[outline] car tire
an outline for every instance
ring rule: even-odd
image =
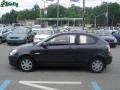
[[[24,72],[30,72],[35,70],[35,64],[34,60],[31,59],[33,58],[26,56],[25,57],[21,57],[19,60],[19,61],[18,65],[20,69]]]
[[[0,38],[0,45],[2,42],[2,38]]]
[[[93,58],[91,62],[89,64],[89,70],[94,73],[100,73],[104,70],[106,66],[104,60],[102,58],[98,57],[97,58]]]

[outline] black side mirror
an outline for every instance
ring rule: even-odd
[[[47,44],[48,43],[44,42],[40,45],[44,48],[47,48]]]
[[[112,32],[112,36],[113,35],[117,32]]]
[[[32,32],[33,36],[34,35],[38,34],[36,32]]]

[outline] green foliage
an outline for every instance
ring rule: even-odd
[[[95,8],[87,7],[85,9],[85,23],[90,24],[94,24],[95,15],[96,16],[100,15],[102,16],[97,17],[97,24],[102,25],[106,25],[106,16],[105,14],[107,10],[107,4],[108,6],[108,13],[109,11],[108,16],[109,16],[108,21],[109,21],[108,24],[111,25],[117,25],[115,24],[120,23],[120,5],[116,3],[109,3],[103,2],[102,5],[94,7]],[[0,20],[2,21],[0,22],[9,23],[14,23],[18,20],[26,20],[30,19],[31,20],[35,20],[37,18],[43,17],[45,16],[47,18],[56,18],[57,16],[57,4],[53,4],[44,9],[40,9],[38,5],[36,3],[32,9],[28,10],[28,9],[16,12],[17,11],[13,10],[9,13],[7,13],[3,15],[2,16]],[[82,18],[83,16],[83,9],[80,7],[74,5],[70,6],[72,7],[66,8],[60,5],[59,8],[59,16],[60,18],[64,17],[65,19],[65,17],[70,18]],[[44,10],[47,10],[47,15],[44,15]],[[41,10],[41,15],[40,13]],[[72,22],[74,21],[69,21]],[[101,15],[102,13],[103,15]]]

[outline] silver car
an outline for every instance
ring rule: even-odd
[[[10,32],[9,30],[3,27],[1,28],[0,29],[0,44],[4,41],[5,41],[7,37]]]

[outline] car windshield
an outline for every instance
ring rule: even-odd
[[[43,34],[48,35],[52,35],[53,33],[53,31],[49,30],[39,30],[37,33],[38,35]]]
[[[97,30],[96,35],[103,36],[110,36],[111,35],[109,31],[98,31]]]
[[[38,44],[38,46],[45,42],[50,38],[53,36],[49,36],[47,37],[46,38],[41,40],[41,41],[36,43],[37,46]]]

